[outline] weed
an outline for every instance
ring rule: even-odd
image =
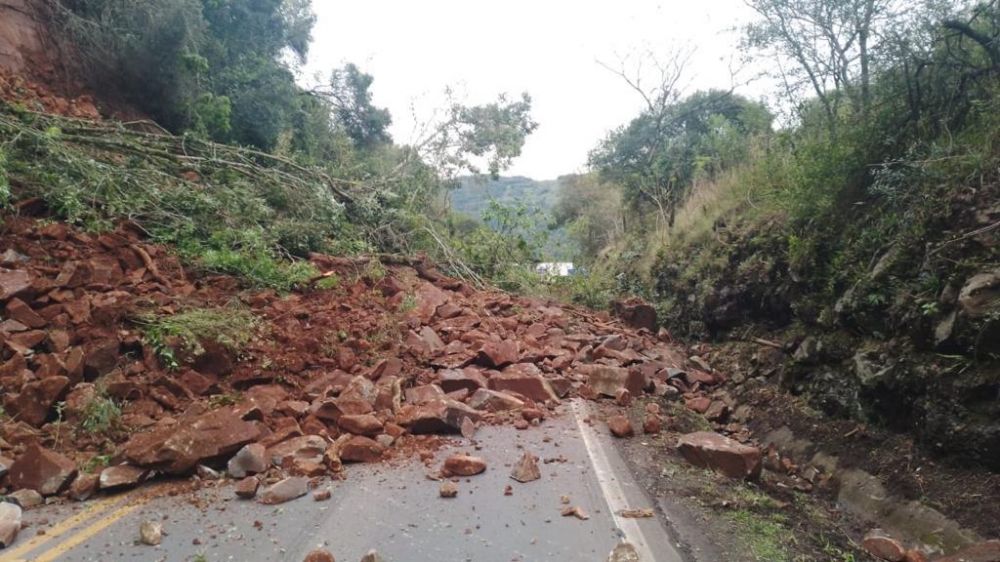
[[[242,397],[240,394],[234,393],[228,393],[224,394],[213,395],[209,400],[209,403],[212,408],[216,408],[235,405],[241,401]]]
[[[340,286],[341,281],[339,277],[335,274],[323,278],[316,283],[316,287],[322,290],[328,290],[335,289]]]
[[[122,412],[120,405],[112,399],[102,394],[100,394],[92,399],[84,409],[82,418],[79,424],[79,428],[91,434],[104,434],[110,431],[118,428]]]
[[[740,536],[745,540],[755,559],[761,562],[786,562],[790,559],[785,545],[791,542],[794,537],[789,529],[780,521],[780,517],[774,516],[764,516],[745,509],[740,509],[727,514],[727,518],[737,526]]]
[[[82,467],[83,471],[87,473],[93,473],[98,470],[103,468],[109,466],[112,458],[112,455],[103,454],[105,455],[96,455],[90,458]]]
[[[400,306],[400,311],[404,313],[410,312],[416,308],[417,304],[417,300],[415,296],[409,293],[403,296]]]
[[[154,350],[168,369],[176,370],[180,367],[177,352],[181,351],[190,356],[197,356],[204,353],[203,342],[211,341],[220,344],[233,351],[239,351],[251,338],[258,324],[258,319],[247,310],[231,306],[226,308],[208,309],[192,309],[171,315],[162,316],[148,315],[141,316],[135,319],[143,331],[145,340]]]

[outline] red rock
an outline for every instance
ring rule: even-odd
[[[449,393],[465,389],[471,394],[478,390],[487,386],[487,380],[479,370],[467,367],[461,370],[453,369],[446,369],[437,373],[438,377],[437,383],[445,393]]]
[[[1000,540],[990,540],[979,543],[967,547],[951,555],[935,559],[934,562],[1000,562]]]
[[[461,454],[455,454],[446,459],[443,466],[443,473],[458,476],[470,476],[479,474],[485,471],[487,467],[485,460],[479,457]]]
[[[336,422],[343,415],[359,415],[372,413],[374,409],[371,402],[362,399],[343,396],[333,399],[319,399],[312,403],[310,407],[310,413],[320,419],[332,421]]]
[[[332,496],[332,492],[327,488],[325,489],[318,489],[313,492],[313,501],[325,501],[329,500]]]
[[[380,361],[375,367],[372,372],[371,379],[376,380],[386,377],[396,377],[401,374],[403,366],[402,362],[396,357],[389,357]]]
[[[510,340],[506,340],[501,342],[490,341],[486,342],[476,355],[475,361],[480,364],[493,368],[500,368],[515,362],[519,359],[519,354],[516,342]]]
[[[342,445],[339,449],[339,455],[341,460],[347,462],[378,462],[386,449],[376,441],[366,437],[360,436],[355,436]]]
[[[489,389],[499,391],[511,391],[526,397],[537,402],[545,402],[549,400],[558,402],[559,400],[552,388],[542,376],[541,372],[535,365],[527,363],[510,365],[500,373],[489,378]]]
[[[96,340],[86,346],[84,350],[84,369],[91,377],[95,377],[103,375],[111,371],[117,364],[119,357],[120,342],[114,338],[107,338],[100,340]]]
[[[275,466],[282,466],[297,460],[311,460],[315,462],[322,462],[322,457],[329,446],[328,440],[318,435],[304,435],[306,436],[295,437],[281,442],[267,449],[265,456],[266,460]]]
[[[722,400],[714,400],[710,405],[708,409],[704,412],[706,419],[720,423],[724,423],[728,420],[730,411],[728,406]]]
[[[413,434],[434,433],[460,433],[463,420],[468,419],[474,422],[478,422],[482,416],[479,412],[462,403],[447,399],[440,399],[422,404],[402,406],[396,416],[396,423],[405,428]]]
[[[697,396],[686,401],[685,404],[686,408],[700,414],[704,414],[709,408],[711,406],[712,400],[705,396]]]
[[[104,490],[119,488],[132,487],[144,481],[149,473],[148,470],[132,466],[123,463],[122,465],[110,466],[102,470],[99,477],[99,489]]]
[[[632,395],[627,388],[622,387],[617,390],[615,397],[615,402],[618,406],[625,407],[629,406],[632,401]]]
[[[467,417],[463,419],[461,426],[460,432],[464,438],[468,439],[472,439],[474,437],[476,430],[476,424],[469,418]]]
[[[542,421],[545,417],[545,413],[541,409],[535,408],[524,408],[521,412],[522,416],[525,421],[531,422],[537,420]]]
[[[77,473],[76,465],[68,458],[60,454],[37,445],[32,445],[14,462],[8,475],[8,482],[13,489],[27,489],[34,490],[45,496],[55,495],[60,492],[70,484]]]
[[[661,408],[659,404],[654,402],[650,402],[645,404],[644,408],[647,413],[654,414],[660,414]]]
[[[608,423],[609,429],[614,436],[619,438],[632,437],[634,434],[634,430],[629,419],[625,416],[619,415],[608,419]]]
[[[440,497],[445,498],[452,498],[456,497],[458,493],[458,489],[457,485],[450,481],[445,481],[440,485],[439,492]]]
[[[25,302],[17,298],[13,298],[6,304],[6,312],[8,317],[13,319],[30,328],[36,329],[46,327],[47,321],[36,312],[29,307]]]
[[[4,400],[4,407],[8,414],[24,422],[37,427],[42,425],[48,418],[53,405],[62,398],[70,384],[70,380],[63,376],[50,376],[23,386],[20,393],[16,395],[7,395]]]
[[[237,497],[245,499],[249,499],[256,496],[260,483],[259,479],[256,477],[247,477],[240,480],[236,485],[234,490]]]
[[[657,434],[661,432],[662,428],[662,421],[659,415],[654,413],[647,413],[643,425],[643,431],[647,434]]]
[[[274,505],[287,502],[305,495],[308,493],[308,479],[303,477],[290,477],[279,481],[265,489],[258,501],[263,504],[268,505]]]
[[[136,434],[124,445],[123,455],[132,465],[154,468],[175,474],[187,472],[199,464],[231,455],[245,445],[258,439],[260,431],[255,423],[244,421],[229,407],[208,412],[181,426],[161,429],[153,432]]]
[[[435,384],[424,385],[412,387],[405,390],[406,401],[413,404],[418,404],[445,397],[445,393],[440,387]]]
[[[14,542],[22,525],[22,508],[12,503],[0,503],[0,549],[4,549],[10,547]]]
[[[316,549],[308,553],[304,559],[304,562],[335,562],[334,556],[328,551],[324,549]]]
[[[541,475],[539,467],[537,462],[539,458],[529,452],[525,452],[513,469],[511,473],[511,478],[519,482],[524,483],[540,479]]]
[[[73,481],[68,490],[69,497],[77,501],[85,501],[98,492],[99,488],[99,476],[95,474],[90,474],[80,473]]]
[[[712,432],[696,432],[682,436],[678,442],[678,450],[687,461],[694,465],[715,470],[732,478],[745,479],[757,479],[760,475],[762,464],[762,455],[760,449],[742,444],[734,440]]]
[[[515,420],[513,424],[516,430],[525,430],[530,427],[530,423],[522,418]]]
[[[26,271],[20,270],[12,270],[0,269],[0,301],[4,301],[12,297],[24,294],[31,288],[31,277]]]
[[[263,444],[257,443],[253,443],[243,446],[228,462],[227,467],[227,471],[230,476],[234,478],[243,478],[249,475],[264,472],[269,467],[267,452]]]
[[[888,535],[880,529],[873,529],[866,534],[863,539],[862,544],[863,549],[876,558],[893,562],[899,562],[903,561],[906,551],[905,547],[897,540]]]
[[[363,414],[361,415],[344,415],[340,417],[337,423],[342,430],[356,435],[373,436],[380,434],[383,430],[383,425],[381,421],[373,415],[369,414]]]
[[[217,391],[217,383],[211,378],[190,369],[180,376],[179,382],[191,392],[195,395],[201,396],[210,393],[214,390]]]
[[[524,407],[524,402],[506,393],[485,389],[479,389],[468,399],[468,405],[477,410],[484,410],[494,412],[506,411]]]
[[[904,562],[928,562],[928,559],[924,553],[919,550],[913,549],[908,549],[904,557]]]

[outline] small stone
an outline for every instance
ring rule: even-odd
[[[465,416],[461,424],[461,433],[463,437],[467,439],[471,439],[474,437],[476,430],[476,426],[474,422],[469,418]]]
[[[256,477],[247,477],[238,482],[235,487],[235,492],[236,496],[245,499],[250,499],[256,496],[260,483],[259,479]]]
[[[892,562],[901,562],[905,558],[906,550],[900,542],[890,536],[880,529],[873,529],[864,536],[862,543],[863,549],[876,558]]]
[[[218,480],[222,478],[222,474],[218,471],[212,468],[202,464],[199,464],[196,468],[196,472],[197,476],[203,480]]]
[[[504,489],[504,496],[512,496],[513,494],[513,487],[509,485],[506,485]]]
[[[539,467],[537,463],[538,457],[526,451],[512,471],[511,478],[519,482],[524,483],[540,479],[541,475]]]
[[[379,555],[377,551],[373,549],[368,551],[362,558],[360,562],[383,562],[383,558]]]
[[[304,562],[335,562],[334,556],[328,551],[324,549],[317,549],[308,553],[304,559]]]
[[[7,495],[7,497],[13,500],[21,507],[25,509],[28,509],[42,505],[44,501],[44,497],[35,490],[27,489],[21,489]]]
[[[76,501],[85,501],[95,494],[99,488],[99,476],[95,474],[87,474],[81,473],[74,480],[69,489],[69,496]]]
[[[162,524],[158,522],[148,520],[141,523],[140,528],[140,540],[143,545],[156,546],[160,544],[162,540]]]
[[[440,485],[439,492],[440,497],[445,498],[453,498],[457,496],[458,492],[458,488],[456,484],[450,481],[445,481]]]
[[[565,517],[574,516],[581,520],[585,520],[589,519],[589,515],[581,508],[578,506],[568,506],[561,510],[561,515]]]
[[[380,460],[385,450],[383,446],[376,441],[364,436],[355,436],[342,445],[339,450],[340,460],[347,462],[376,462]]]
[[[332,496],[332,492],[328,489],[319,489],[314,491],[312,495],[314,501],[328,501]]]
[[[632,400],[632,395],[627,388],[622,387],[617,389],[615,395],[615,401],[617,405],[622,407],[626,407],[630,405]]]
[[[12,503],[5,502],[0,504],[0,548],[6,548],[11,546],[15,541],[21,526],[22,512],[22,508]]]
[[[611,418],[607,422],[612,435],[619,438],[632,437],[634,434],[634,430],[628,418],[622,414]]]
[[[304,495],[308,492],[308,482],[307,478],[301,477],[288,477],[272,485],[265,490],[258,502],[268,505],[272,505],[284,503],[300,497]]]
[[[654,402],[650,402],[645,405],[645,411],[650,414],[661,414],[661,408],[659,404]]]
[[[479,474],[485,471],[487,467],[485,460],[479,457],[461,454],[457,454],[451,456],[444,461],[443,471],[447,474],[461,476],[470,476]]]
[[[530,423],[523,419],[516,419],[513,424],[516,430],[525,430],[530,427]]]
[[[651,413],[647,413],[646,417],[643,424],[643,431],[647,434],[657,434],[661,432],[662,428],[662,420],[658,414]]]
[[[639,562],[640,558],[638,552],[632,544],[623,541],[619,543],[609,555],[607,562]]]

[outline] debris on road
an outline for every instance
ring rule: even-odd
[[[540,479],[541,475],[538,463],[538,457],[529,452],[525,452],[513,469],[511,473],[511,478],[519,482],[524,483]]]
[[[577,506],[569,506],[561,509],[561,515],[565,517],[573,516],[579,519],[584,520],[588,520],[589,516],[581,507]]]
[[[0,548],[6,548],[13,544],[21,527],[22,519],[22,508],[12,503],[2,502],[0,505]]]
[[[690,463],[704,468],[709,468],[736,479],[756,479],[760,477],[762,466],[762,454],[759,448],[748,446],[716,433],[703,431],[683,435],[678,441],[677,447],[682,456]]]
[[[251,499],[256,496],[260,483],[259,478],[252,476],[243,479],[238,482],[235,487],[235,495],[244,499]]]
[[[487,467],[485,460],[479,457],[461,454],[455,454],[446,459],[442,468],[442,473],[446,475],[465,476],[470,476],[479,474],[485,471]]]
[[[639,509],[623,509],[618,512],[619,516],[627,518],[651,518],[655,516],[655,511],[651,508],[641,508]]]
[[[445,498],[453,498],[457,496],[458,492],[458,488],[456,484],[450,481],[445,481],[440,485],[439,492],[440,497]]]
[[[640,558],[638,553],[634,546],[627,542],[621,541],[609,555],[607,562],[640,562]]]
[[[369,551],[362,557],[360,562],[383,562],[383,558],[379,555],[377,551],[373,549]]]
[[[335,562],[334,556],[328,551],[324,549],[316,549],[307,554],[303,562]]]
[[[303,477],[288,477],[268,487],[262,494],[258,501],[263,504],[270,505],[278,504],[293,500],[305,495],[308,493],[308,480]]]
[[[162,524],[154,521],[147,520],[140,523],[140,543],[151,546],[156,546],[160,544],[162,540],[163,531],[162,530]]]
[[[622,438],[630,437],[634,436],[634,430],[630,421],[625,415],[616,415],[607,420],[608,426],[610,431],[615,437]]]
[[[312,495],[314,501],[325,501],[329,500],[332,496],[332,492],[327,488],[315,490]]]

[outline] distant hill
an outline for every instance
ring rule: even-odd
[[[451,191],[449,195],[453,211],[470,217],[478,221],[491,200],[507,205],[522,203],[543,213],[549,217],[555,207],[562,178],[550,180],[535,180],[524,176],[501,177],[495,180],[471,176],[459,178],[459,186]],[[563,227],[548,231],[549,240],[544,249],[545,258],[556,261],[567,261],[576,251]],[[538,225],[543,228],[548,225]]]
[[[547,213],[551,212],[555,205],[558,191],[559,180],[536,180],[522,176],[504,177],[494,180],[472,176],[459,178],[459,187],[451,191],[450,196],[453,210],[479,220],[491,199],[506,205],[520,202]]]

